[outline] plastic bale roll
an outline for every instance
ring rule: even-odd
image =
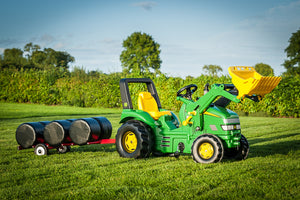
[[[112,131],[112,126],[110,122],[107,118],[103,117],[93,117],[93,119],[97,120],[100,126],[102,131],[100,137],[102,139],[109,139],[111,137]]]
[[[100,125],[99,124],[96,119],[90,118],[83,118],[75,121],[71,124],[70,131],[70,137],[72,141],[76,144],[81,145],[87,144],[87,142],[96,141],[100,139],[101,129]]]
[[[16,131],[16,139],[18,144],[23,148],[29,148],[36,144],[37,141],[39,140],[43,140],[43,134],[45,126],[51,122],[47,121],[44,121],[42,122],[32,122],[24,123],[19,126]]]
[[[72,123],[73,122],[79,119],[67,119],[68,121]]]
[[[50,123],[50,121],[40,121],[37,123],[41,123],[44,127]]]
[[[72,123],[68,120],[56,120],[54,121],[53,121],[46,126],[44,132],[44,136],[45,142],[52,146],[56,147],[60,145],[67,137],[69,135],[69,131],[71,124]]]

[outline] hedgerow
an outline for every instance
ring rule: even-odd
[[[122,106],[119,88],[119,82],[121,78],[130,77],[149,77],[154,81],[163,107],[170,110],[178,111],[182,103],[176,100],[176,92],[185,85],[192,84],[196,84],[198,88],[197,92],[193,95],[195,98],[203,96],[203,90],[206,83],[212,84],[217,83],[231,83],[231,78],[228,76],[215,77],[203,75],[196,77],[188,77],[184,79],[179,77],[170,77],[164,74],[156,75],[150,73],[142,76],[136,76],[131,74],[117,73],[106,74],[99,72],[87,73],[82,70],[76,70],[70,72],[53,68],[53,69],[44,71],[31,69],[22,70],[12,69],[2,69],[0,75],[0,100],[5,102],[36,103],[50,105],[67,105],[83,107],[101,107],[114,108]],[[247,113],[265,112],[269,115],[279,117],[299,117],[300,103],[300,76],[283,77],[280,83],[271,93],[266,95],[263,100],[257,103],[246,98],[241,104],[231,103],[228,107],[235,111]],[[130,86],[133,94],[141,90],[141,86],[135,85]],[[134,102],[136,102],[137,94],[132,96]]]

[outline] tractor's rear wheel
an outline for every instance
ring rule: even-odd
[[[147,129],[146,125],[139,121],[132,120],[123,124],[118,130],[116,137],[116,147],[118,152],[121,157],[132,158],[145,158],[150,156],[152,148],[153,140],[152,142],[151,132]]]
[[[213,163],[220,162],[222,159],[224,154],[224,150],[223,145],[220,139],[216,136],[209,134],[204,134],[206,135],[202,135],[195,139],[195,140],[192,146],[192,156],[195,162],[202,163]]]

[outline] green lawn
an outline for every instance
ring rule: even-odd
[[[99,116],[103,116],[109,119],[113,126],[113,138],[119,126],[118,122],[120,118],[121,109],[80,108],[74,107],[0,103],[0,199],[7,199],[154,199],[300,199],[300,119],[253,117],[240,117],[243,134],[247,137],[250,144],[250,151],[248,159],[244,161],[223,160],[220,164],[201,164],[193,162],[191,155],[182,155],[177,159],[173,157],[151,157],[147,159],[134,160],[119,157],[114,145],[95,145],[73,146],[70,153],[59,154],[54,150],[50,150],[50,156],[37,156],[33,153],[33,149],[17,150],[18,145],[15,139],[15,133],[17,126],[25,122],[29,122]]]

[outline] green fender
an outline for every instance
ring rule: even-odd
[[[148,125],[152,128],[154,128],[158,125],[154,123],[156,122],[155,121],[148,113],[141,110],[124,109],[121,115],[121,118],[120,123],[124,123],[129,120],[138,120]]]

